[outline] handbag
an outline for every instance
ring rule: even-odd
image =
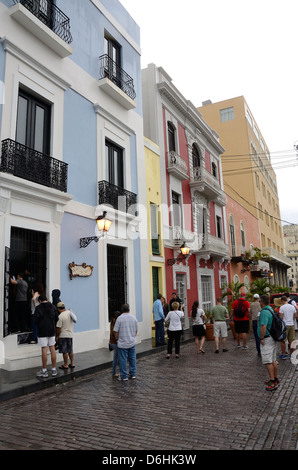
[[[110,342],[108,343],[109,351],[113,351],[113,347],[112,349]]]

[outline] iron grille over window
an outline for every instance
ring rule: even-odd
[[[101,181],[98,183],[99,197],[99,204],[108,204],[112,206],[116,210],[117,210],[135,215],[136,209],[137,198],[136,194],[122,188],[106,181]]]
[[[108,78],[117,86],[124,92],[133,100],[135,99],[136,95],[134,88],[133,79],[113,60],[106,54],[99,57],[100,66],[99,79]]]
[[[2,140],[2,152],[0,166],[0,172],[8,173],[21,178],[49,187],[65,192],[67,192],[67,182],[68,164],[32,149],[16,142],[10,139]]]
[[[14,0],[14,3],[20,3],[27,9],[37,18],[41,21],[63,40],[69,44],[72,42],[72,36],[70,30],[70,21],[68,17],[58,8],[52,0]]]

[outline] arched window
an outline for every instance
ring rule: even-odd
[[[241,221],[240,225],[241,241],[241,246],[244,247],[246,246],[245,235],[244,225],[242,221]]]
[[[235,234],[234,221],[232,215],[230,215],[229,220],[230,242],[231,240],[231,250],[232,256],[236,256],[236,245]]]
[[[200,155],[198,150],[195,144],[193,144],[192,149],[192,154],[193,168],[197,168],[200,167]]]
[[[170,122],[168,122],[168,150],[171,151],[176,151],[175,134],[175,129],[174,125]]]
[[[217,166],[215,162],[212,162],[212,173],[213,177],[217,178]]]

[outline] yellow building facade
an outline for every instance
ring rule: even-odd
[[[165,294],[165,272],[164,249],[162,233],[161,186],[160,157],[158,146],[148,139],[144,138],[144,149],[145,157],[146,179],[147,203],[147,216],[148,236],[149,252],[150,306],[152,312],[153,303],[158,293]],[[154,336],[154,324],[152,315],[152,336]]]
[[[287,279],[286,272],[289,264],[285,254],[284,243],[280,215],[279,200],[276,176],[271,164],[271,158],[269,150],[253,115],[244,97],[241,96],[215,103],[208,101],[204,102],[202,107],[198,108],[208,125],[218,133],[221,144],[225,149],[222,159],[223,182],[225,192],[244,207],[258,219],[260,244],[261,251],[269,255],[271,260],[271,268],[274,274],[273,282],[277,285],[287,285]],[[236,247],[238,251],[242,247]]]

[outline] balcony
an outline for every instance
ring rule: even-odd
[[[44,43],[53,50],[61,57],[66,57],[73,53],[70,45],[72,41],[72,36],[70,30],[70,20],[55,4],[52,0],[14,0],[15,5],[10,10],[10,15],[13,18]]]
[[[110,96],[127,110],[135,108],[136,106],[135,100],[136,96],[133,80],[121,67],[106,54],[99,57],[99,78],[98,87]]]
[[[64,192],[67,192],[67,182],[68,164],[32,149],[16,142],[10,139],[2,140],[2,151],[0,165],[0,172],[7,173],[26,180]]]
[[[172,174],[180,180],[182,181],[188,179],[188,172],[187,165],[183,158],[180,156],[174,151],[169,151],[168,154],[168,166],[167,171],[171,174]]]
[[[204,168],[198,167],[194,167],[190,182],[190,187],[198,191],[203,193],[206,198],[213,201],[222,206],[226,205],[226,198],[224,192],[220,186],[218,179],[211,174]]]
[[[230,252],[228,244],[225,243],[223,239],[213,236],[209,234],[206,235],[202,234],[201,237],[201,244],[199,244],[200,248],[196,254],[204,258],[208,259],[212,257],[215,258],[230,259]]]
[[[136,214],[137,195],[136,194],[118,186],[108,182],[109,181],[100,181],[98,184],[98,203],[99,205],[103,204],[111,206],[116,210],[135,216]]]

